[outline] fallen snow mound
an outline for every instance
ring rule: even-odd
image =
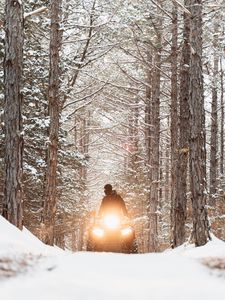
[[[169,250],[167,253],[183,255],[192,258],[201,259],[211,257],[218,257],[225,258],[225,242],[219,239],[215,236],[212,233],[211,236],[212,240],[207,243],[206,245],[199,247],[195,247],[194,245],[190,244],[185,244],[172,250]]]
[[[173,250],[169,250],[163,253],[159,253],[131,255],[107,253],[89,253],[85,252],[73,253],[56,249],[45,245],[24,228],[22,232],[0,217],[0,268],[2,264],[3,281],[0,274],[0,289],[1,299],[8,300],[75,300],[116,300],[166,300],[200,300],[224,299],[225,291],[225,276],[224,271],[211,269],[212,264],[202,264],[202,260],[211,257],[225,259],[225,243],[215,237],[205,246],[196,248],[192,245],[185,245]],[[41,259],[36,260],[21,272],[20,269],[28,259],[20,254],[26,254],[36,259],[36,254],[41,254]],[[217,260],[213,260],[213,266],[217,265]],[[13,277],[6,280],[7,275]]]
[[[52,247],[47,246],[43,243],[36,237],[32,234],[25,228],[21,231],[10,223],[5,219],[1,216],[0,217],[0,256],[3,256],[17,253],[17,254],[21,253],[26,254],[26,253],[41,254],[47,254],[57,250]]]

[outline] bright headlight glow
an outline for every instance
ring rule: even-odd
[[[132,234],[133,231],[132,230],[129,226],[128,228],[125,228],[121,230],[121,234],[124,236],[126,236]]]
[[[92,231],[95,236],[102,237],[104,236],[104,230],[100,228],[94,228]]]
[[[120,218],[118,216],[114,215],[108,215],[104,217],[104,222],[105,226],[109,228],[110,229],[115,229],[119,227],[120,223]]]

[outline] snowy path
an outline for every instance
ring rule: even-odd
[[[55,300],[71,299],[87,300],[96,299],[100,300],[123,299],[135,300],[140,299],[184,299],[224,299],[225,293],[225,278],[220,278],[210,275],[210,271],[194,260],[177,255],[167,254],[132,255],[81,253],[76,254],[60,254],[55,257],[51,257],[39,267],[25,275],[21,276],[5,281],[0,284],[0,291],[1,299],[7,300],[10,299]],[[50,267],[55,269],[49,271],[45,270]]]
[[[204,300],[225,299],[225,276],[220,277],[206,267],[201,264],[198,258],[212,256],[221,256],[225,257],[225,243],[216,239],[206,246],[196,249],[190,247],[186,249],[182,248],[162,254],[129,255],[105,253],[75,253],[65,252],[45,246],[35,239],[27,232],[15,232],[13,243],[18,246],[17,253],[27,245],[28,251],[32,253],[42,252],[44,256],[34,268],[30,268],[28,272],[9,279],[4,279],[0,280],[0,299],[9,300],[76,300],[121,300],[127,299],[132,300],[164,300],[176,300],[180,299],[185,300],[192,300],[204,298]],[[9,250],[9,243],[10,239],[8,234],[7,238],[0,239],[0,258],[3,257],[4,247],[12,258],[17,248]],[[0,221],[0,229],[2,224]]]

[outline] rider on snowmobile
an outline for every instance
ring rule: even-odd
[[[114,191],[111,184],[106,184],[104,187],[105,196],[104,197],[102,200],[101,205],[99,211],[99,215],[102,216],[108,213],[124,214],[122,215],[127,216],[128,216],[128,214],[125,203],[121,196],[117,194],[115,190]]]
[[[94,224],[90,229],[88,234],[87,247],[87,251],[100,251],[126,253],[137,253],[138,251],[137,243],[135,237],[135,232],[128,216],[128,215],[125,203],[121,196],[116,193],[110,184],[106,184],[104,188],[105,195],[102,200],[98,215],[95,220]]]

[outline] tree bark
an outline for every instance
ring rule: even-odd
[[[177,44],[178,35],[177,20],[177,4],[174,4],[172,14],[172,36],[171,59],[171,124],[170,128],[171,136],[171,228],[173,233],[174,229],[174,222],[175,202],[177,191],[177,164],[178,134],[178,118],[177,109],[178,87],[177,80],[178,82],[177,69],[177,59],[178,55]]]
[[[217,17],[214,22],[214,33],[213,42],[214,52],[213,71],[212,94],[211,117],[211,126],[210,149],[210,189],[209,204],[212,206],[216,205],[215,204],[217,188],[217,184],[218,182],[217,177],[218,159],[217,161],[218,147],[218,118],[217,114],[218,104],[217,83],[219,68],[219,58],[217,53],[218,51],[218,22]]]
[[[22,130],[22,99],[21,88],[22,84],[23,52],[23,42],[24,38],[23,33],[23,8],[21,2],[16,0],[6,0],[5,9],[5,47],[4,70],[5,96],[4,121],[5,121],[5,185],[3,205],[3,216],[13,224],[22,230],[22,218],[23,214],[22,209],[22,186],[21,182],[22,178],[23,137]]]
[[[59,51],[61,46],[61,34],[60,30],[61,8],[61,0],[51,0],[51,18],[50,41],[50,58],[49,81],[48,100],[49,98],[49,115],[50,119],[49,136],[49,141],[47,153],[47,166],[46,179],[44,201],[44,206],[43,219],[45,226],[45,237],[44,241],[46,244],[53,245],[54,243],[54,228],[56,211],[57,195],[57,171],[58,149],[59,127],[59,120],[61,107],[60,102],[60,69],[59,65],[60,61]]]
[[[151,200],[150,185],[152,180],[151,177],[151,156],[152,134],[152,83],[152,68],[149,67],[152,66],[153,62],[152,54],[152,50],[147,51],[147,60],[149,65],[146,71],[147,75],[147,79],[148,85],[146,89],[146,94],[145,115],[145,137],[146,157],[146,161],[148,180],[148,185],[147,204],[147,208],[148,220],[147,229],[148,233],[147,238],[148,251],[149,251],[150,237],[150,225],[151,227],[150,218],[150,204]]]
[[[151,130],[152,132],[151,125],[151,113],[152,111],[151,106],[152,88],[151,90],[152,82],[152,69],[150,69],[150,67],[152,64],[152,55],[151,51],[148,51],[147,56],[147,60],[149,64],[149,66],[146,71],[147,73],[147,79],[148,85],[146,89],[146,95],[145,114],[145,137],[146,157],[146,164],[149,170],[151,162],[150,161],[151,141]]]
[[[159,193],[159,169],[160,165],[159,160],[159,152],[160,130],[160,81],[161,73],[160,69],[161,65],[161,52],[162,48],[161,43],[161,17],[158,23],[158,28],[156,44],[156,48],[154,51],[154,66],[152,82],[152,109],[151,132],[152,136],[151,141],[151,150],[150,155],[151,171],[150,193],[150,197],[148,206],[149,228],[149,252],[156,252],[158,249],[158,220],[157,213]]]
[[[209,227],[206,206],[206,165],[205,132],[205,115],[204,106],[203,87],[202,64],[202,0],[190,0],[190,7],[191,16],[190,23],[190,41],[192,52],[191,50],[190,71],[190,96],[189,100],[190,120],[190,183],[193,211],[193,234],[196,246],[200,246],[207,243],[209,236]]]
[[[173,211],[174,217],[174,221],[172,233],[172,246],[176,247],[184,243],[185,239],[185,224],[186,218],[187,196],[187,169],[189,149],[189,104],[190,76],[189,70],[190,60],[190,17],[188,13],[184,13],[184,23],[183,38],[182,57],[180,69],[180,91],[179,98],[180,102],[179,121],[179,140],[177,170],[176,194]],[[189,8],[190,0],[184,0],[185,7]]]
[[[220,176],[223,177],[224,171],[224,73],[223,69],[222,58],[220,60],[220,68],[221,76],[220,74],[221,84],[221,96],[220,100],[221,112],[220,131]]]

